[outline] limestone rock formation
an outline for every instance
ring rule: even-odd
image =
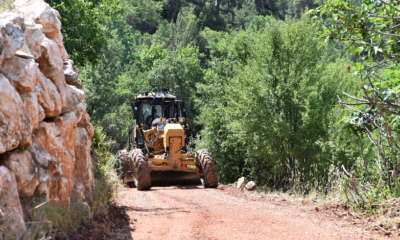
[[[54,117],[60,114],[61,112],[62,107],[60,94],[58,92],[56,86],[39,71],[39,80],[37,84],[34,89],[34,92],[37,94],[38,98],[38,102],[43,109],[46,117],[48,118],[50,117]]]
[[[74,112],[78,122],[80,122],[82,118],[85,115],[86,111],[86,98],[84,92],[74,86],[68,85],[67,88],[68,97],[66,102],[66,106],[62,109],[63,114],[64,113],[72,111]]]
[[[86,131],[84,128],[78,127],[76,136],[75,141],[75,157],[76,155],[74,170],[74,187],[72,195],[75,200],[80,201],[89,201],[88,196],[92,189],[93,182],[94,180],[93,171],[87,171],[84,169],[93,169],[92,161],[91,163],[90,158],[90,145],[91,143]]]
[[[10,82],[4,75],[0,74],[0,154],[5,152],[16,148],[21,145],[27,145],[24,143],[31,141],[31,129],[29,117],[27,113],[24,108],[22,100],[20,96]]]
[[[43,29],[42,25],[32,22],[28,24],[25,33],[25,43],[26,43],[30,53],[34,58],[35,59],[39,58],[41,55],[41,46],[40,48],[41,43],[45,36],[43,32]]]
[[[14,173],[4,166],[0,166],[0,196],[2,196],[0,203],[0,210],[1,208],[0,216],[0,226],[9,226],[10,230],[7,234],[6,239],[15,239],[22,235],[26,228],[23,216],[23,213],[17,189],[17,184]]]
[[[11,11],[0,14],[0,239],[18,239],[26,230],[22,208],[19,198],[39,196],[48,201],[67,205],[71,203],[82,205],[90,213],[91,192],[94,181],[92,160],[90,156],[91,138],[95,132],[86,111],[86,98],[82,88],[82,83],[78,77],[78,70],[68,56],[62,41],[60,15],[43,0],[15,0]],[[8,229],[5,236],[4,229]]]
[[[23,104],[23,106],[28,115],[30,123],[31,128],[30,132],[34,132],[32,131],[37,128],[39,121],[43,120],[44,119],[39,119],[39,106],[37,96],[36,94],[32,92],[27,92],[29,93],[24,93],[20,94]]]
[[[38,169],[33,159],[30,151],[22,149],[15,149],[15,150],[7,152],[4,154],[0,155],[0,159],[1,163],[14,173],[16,178],[17,184],[17,188],[20,196],[28,197],[33,195],[39,183],[39,178]]]
[[[23,0],[16,0],[13,5],[14,9],[13,12],[24,16],[29,19],[33,19],[36,24],[41,24],[43,27],[43,32],[57,43],[60,52],[63,59],[68,59],[68,55],[63,44],[63,38],[61,32],[61,23],[60,21],[61,17],[59,13],[42,0],[33,0],[29,1]]]
[[[78,69],[74,66],[74,62],[72,60],[66,59],[68,60],[64,60],[64,65],[63,70],[66,82],[68,83],[66,84],[72,85],[78,88],[78,89],[82,89],[82,83],[80,79],[79,81],[78,74]]]
[[[2,47],[0,61],[0,65],[3,60],[8,58],[13,57],[17,50],[23,45],[24,41],[24,36],[23,31],[20,26],[14,24],[14,22],[18,22],[18,20],[14,19],[10,13],[1,14],[0,19],[0,44]],[[14,17],[17,18],[19,17]]]
[[[0,68],[0,72],[4,74],[10,81],[13,86],[15,87],[18,92],[31,92],[36,84],[38,79],[37,76],[37,72],[38,64],[33,60],[25,59],[17,56],[13,56],[4,60],[3,64]]]
[[[58,47],[54,41],[50,39],[45,37],[42,42],[41,47],[41,56],[36,60],[39,64],[39,68],[46,78],[50,79],[55,85],[60,95],[61,99],[62,106],[64,107],[66,103],[67,94],[66,89],[67,88],[63,71],[63,61],[60,54]]]

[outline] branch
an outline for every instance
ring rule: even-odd
[[[368,100],[357,98],[353,96],[352,96],[349,94],[343,91],[342,93],[347,96],[355,100],[366,102],[370,102]]]

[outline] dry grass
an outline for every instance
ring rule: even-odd
[[[12,0],[0,0],[0,13],[1,13],[9,9],[14,1]]]

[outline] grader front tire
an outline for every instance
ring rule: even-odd
[[[148,167],[148,164],[145,160],[142,150],[138,149],[134,149],[136,150],[132,150],[129,154],[129,162],[133,179],[136,187],[139,190],[146,190],[150,189],[151,185],[150,171]]]
[[[204,187],[207,188],[214,188],[218,187],[218,178],[216,168],[213,160],[211,156],[208,151],[209,150],[203,149],[196,151],[196,155],[199,160],[201,164],[204,177],[203,176],[202,182]]]

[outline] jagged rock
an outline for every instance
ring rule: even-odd
[[[45,113],[45,112],[42,106],[40,105],[38,105],[38,122],[40,122],[44,120],[46,116]]]
[[[46,36],[53,40],[57,43],[62,59],[67,59],[69,58],[68,53],[67,53],[63,43],[63,37],[60,30],[54,30],[56,31],[46,33]]]
[[[0,72],[4,74],[10,81],[11,83],[16,89],[19,93],[26,92],[31,92],[36,84],[38,80],[37,74],[38,64],[34,62],[36,61],[14,56],[4,60],[3,65],[0,69]]]
[[[67,99],[66,106],[62,109],[62,113],[64,113],[72,111],[74,112],[77,118],[77,120],[79,123],[86,112],[86,100],[85,93],[81,90],[75,87],[76,86],[67,85]]]
[[[70,195],[73,185],[72,173],[74,160],[69,152],[65,147],[64,139],[63,139],[59,130],[54,122],[41,122],[38,126],[34,133],[35,139],[50,155],[54,156],[58,163],[61,167],[60,177],[57,179],[58,183],[57,187],[50,188],[50,191],[56,192],[55,196],[54,201],[59,201],[65,204],[70,204]],[[49,193],[51,199],[55,194]],[[66,128],[65,131],[69,131]]]
[[[43,109],[45,114],[46,118],[54,117],[60,114],[61,112],[62,107],[60,94],[58,92],[56,86],[39,71],[38,72],[39,80],[37,84],[34,88],[34,91],[37,95],[38,102]]]
[[[43,29],[42,25],[31,23],[33,24],[28,24],[25,33],[25,42],[34,58],[35,59],[39,58],[41,55],[41,48],[40,46],[45,36],[43,33]]]
[[[255,182],[253,181],[248,182],[245,186],[246,190],[252,191],[257,189],[257,186]]]
[[[25,25],[24,17],[20,15],[15,14],[11,12],[2,12],[0,16],[0,22],[6,23],[9,22],[21,28],[22,32],[25,32],[26,28],[26,23]]]
[[[78,69],[74,66],[74,62],[72,60],[68,59],[66,60],[64,60],[63,72],[64,72],[65,79],[67,83],[68,84],[77,87],[78,89],[82,89],[82,83],[80,79],[79,81],[78,74]]]
[[[78,122],[78,127],[82,127],[85,128],[86,132],[87,132],[89,140],[94,134],[94,130],[93,126],[90,122],[90,117],[86,111],[82,117],[81,121]]]
[[[25,16],[25,18],[33,20],[36,24],[41,24],[43,27],[43,32],[46,33],[46,36],[54,40],[57,44],[62,58],[64,59],[68,59],[68,55],[65,49],[63,42],[63,38],[61,32],[60,33],[61,28],[60,15],[57,11],[53,9],[46,3],[42,0],[34,0],[30,1],[22,0],[17,0],[13,5],[14,11]]]
[[[32,157],[31,152],[23,149],[15,149],[17,150],[9,151],[0,155],[0,163],[5,166],[15,174],[16,179],[17,183],[17,187],[19,195],[27,197],[32,196],[35,190],[39,183],[39,177],[38,168],[35,162]]]
[[[4,75],[0,74],[0,154],[13,149],[17,148],[19,146],[21,147],[29,145],[31,142],[31,127],[28,115],[25,110],[20,96]]]
[[[37,97],[35,93],[31,92],[27,93],[21,93],[20,96],[22,100],[24,108],[28,115],[29,116],[31,129],[30,131],[33,132],[33,130],[37,128],[39,121],[39,106]]]
[[[36,61],[38,62],[40,66],[39,67],[42,72],[45,76],[49,78],[52,76],[56,75],[61,72],[62,72],[63,68],[63,61],[58,50],[57,44],[52,40],[46,37],[42,40],[40,47],[41,45],[41,57]]]
[[[63,71],[63,61],[60,55],[57,44],[51,39],[45,37],[41,44],[41,56],[36,60],[39,64],[39,68],[45,77],[49,78],[56,86],[61,98],[62,107],[64,107],[66,103],[67,93],[67,88]]]
[[[26,229],[23,213],[19,197],[17,188],[17,184],[15,176],[11,171],[4,166],[0,166],[0,197],[1,195],[0,207],[2,215],[0,223],[1,227],[5,225],[10,226],[6,234],[5,239],[19,239]]]
[[[43,30],[46,34],[48,32],[52,32],[55,30],[60,30],[61,28],[60,15],[57,11],[53,9],[46,3],[42,0],[15,0],[12,6],[12,12],[20,15],[24,16],[26,20],[33,20],[37,24],[43,25]]]
[[[62,138],[63,138],[64,144],[63,144],[66,150],[68,150],[73,160],[75,159],[75,140],[77,128],[77,120],[75,115],[74,112],[69,112],[55,118],[55,123],[57,128],[58,128]],[[73,166],[70,167],[73,168]]]
[[[31,152],[32,156],[36,161],[39,167],[39,184],[36,189],[35,194],[39,195],[44,196],[47,201],[51,199],[57,203],[59,200],[58,195],[60,188],[60,178],[62,170],[60,164],[55,157],[49,154],[40,143],[34,134],[32,146],[27,149]]]
[[[7,59],[15,55],[16,51],[20,48],[21,48],[24,42],[24,34],[22,28],[17,25],[13,24],[13,21],[8,18],[4,18],[6,19],[0,19],[0,47],[1,51],[0,64],[1,66],[2,59]]]
[[[248,180],[244,177],[242,177],[238,179],[237,185],[237,189],[244,189],[244,188],[248,182]]]
[[[90,147],[91,143],[87,133],[84,128],[78,127],[76,136],[75,141],[75,154],[74,177],[74,186],[73,190],[71,194],[71,198],[79,202],[85,201],[90,201],[90,192],[92,191],[93,179],[93,167],[92,162],[90,156]]]

